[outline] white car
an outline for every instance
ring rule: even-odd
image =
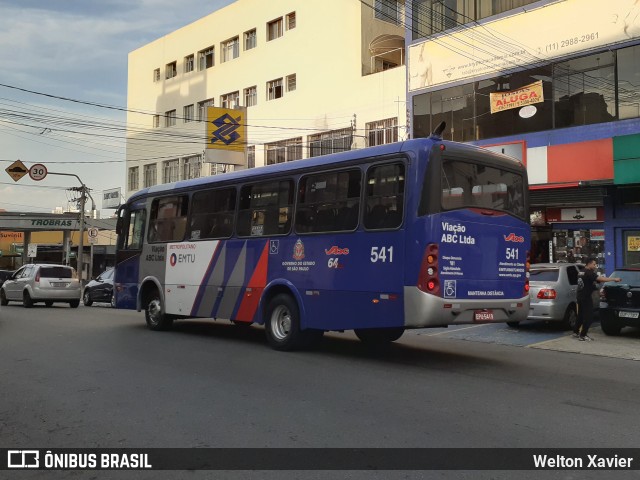
[[[54,302],[67,303],[73,308],[77,308],[80,302],[81,290],[80,283],[73,268],[68,266],[51,264],[30,264],[22,267],[3,283],[0,289],[0,304],[6,306],[11,301],[17,301],[22,302],[25,308],[31,308],[35,303],[42,302],[47,306],[51,306]]]

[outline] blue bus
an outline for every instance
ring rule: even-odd
[[[530,235],[526,168],[517,160],[472,146],[431,137],[150,187],[134,193],[118,212],[115,290],[117,308],[143,310],[150,330],[168,330],[175,319],[197,317],[229,320],[239,325],[264,324],[268,343],[277,350],[290,350],[307,346],[328,331],[354,330],[361,342],[377,344],[395,341],[408,329],[488,322],[517,322],[526,319],[529,310],[528,279]]]

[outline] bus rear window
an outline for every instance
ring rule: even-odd
[[[441,206],[443,210],[453,210],[467,208],[483,208],[507,212],[519,218],[525,218],[524,203],[524,184],[521,174],[481,164],[455,160],[444,160],[442,165],[441,180],[442,193],[441,198]]]

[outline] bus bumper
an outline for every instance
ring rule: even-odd
[[[526,320],[529,310],[529,296],[516,299],[444,299],[424,292],[415,287],[404,287],[405,327],[410,328],[439,327],[451,325],[483,323],[518,322]],[[488,311],[492,314],[493,320],[476,320],[476,312]]]

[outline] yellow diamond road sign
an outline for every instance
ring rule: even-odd
[[[19,181],[22,177],[28,173],[28,170],[24,164],[19,160],[14,162],[7,168],[5,170],[14,181]]]

